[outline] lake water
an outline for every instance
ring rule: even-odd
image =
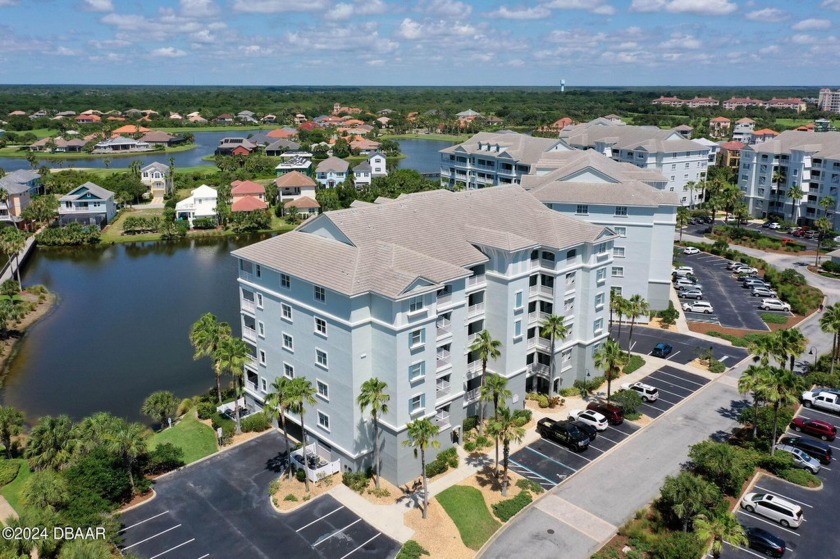
[[[88,249],[37,249],[24,268],[24,285],[42,283],[61,297],[53,312],[30,329],[18,347],[20,351],[10,365],[0,395],[2,402],[25,411],[29,422],[42,415],[65,413],[77,419],[100,410],[135,419],[142,419],[139,409],[146,396],[156,390],[171,390],[181,398],[206,391],[214,384],[210,360],[193,361],[188,335],[191,324],[207,311],[230,323],[238,335],[240,330],[235,261],[228,253],[260,239],[253,237],[238,239],[229,238],[175,243],[140,243]]]

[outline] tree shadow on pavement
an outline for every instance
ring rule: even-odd
[[[743,410],[751,405],[746,399],[742,400],[732,400],[729,407],[720,406],[716,412],[723,417],[736,421],[742,409]]]

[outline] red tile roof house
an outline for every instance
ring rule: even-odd
[[[233,115],[227,114],[222,114],[217,116],[214,120],[219,123],[226,124],[231,124],[235,121]]]
[[[97,115],[91,114],[83,114],[78,116],[74,119],[76,123],[82,124],[86,124],[95,123],[101,122],[101,118]]]
[[[236,146],[231,152],[232,155],[249,155],[253,153],[256,147],[252,147],[243,145]]]
[[[265,202],[253,196],[245,196],[234,200],[231,206],[231,212],[247,212],[251,211],[264,210],[268,208],[268,204]]]
[[[232,188],[231,193],[233,204],[243,198],[252,197],[264,202],[265,200],[265,187],[258,183],[246,180],[241,182],[237,180],[231,183]]]

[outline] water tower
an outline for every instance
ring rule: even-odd
[[[565,91],[565,80],[563,79],[561,79],[561,93]]]

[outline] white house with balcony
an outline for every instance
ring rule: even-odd
[[[96,225],[102,227],[111,222],[116,215],[116,205],[114,199],[114,193],[91,182],[87,182],[70,191],[59,199],[59,221],[62,226],[74,222],[86,225]]]
[[[0,221],[6,222],[17,223],[21,222],[21,215],[24,209],[29,205],[31,198],[41,192],[41,177],[37,172],[29,170],[17,170],[0,177],[0,189],[6,192],[5,200],[0,201]]]
[[[322,187],[331,188],[343,184],[348,176],[349,163],[342,159],[331,156],[320,162],[316,168],[316,180]]]
[[[502,343],[500,358],[488,363],[488,370],[507,376],[512,406],[520,406],[527,391],[548,388],[550,341],[539,336],[540,321],[550,314],[563,315],[570,335],[555,347],[556,387],[570,386],[594,369],[594,353],[607,336],[608,304],[615,235],[610,229],[559,214],[516,185],[464,192],[430,191],[314,216],[294,231],[233,251],[238,261],[242,333],[253,355],[245,370],[246,399],[261,407],[275,378],[306,376],[316,390],[316,403],[307,410],[307,432],[326,462],[337,460],[354,471],[371,465],[373,454],[372,427],[367,413],[362,413],[355,400],[364,381],[374,376],[388,383],[389,411],[381,417],[382,473],[397,485],[416,478],[418,464],[411,449],[404,447],[407,423],[418,418],[431,418],[441,429],[441,449],[450,446],[452,429],[459,429],[465,416],[477,413],[481,363],[468,347],[485,328]]]
[[[171,175],[171,169],[165,164],[158,162],[154,162],[142,168],[140,178],[141,182],[149,188],[153,198],[161,198],[173,191],[173,179]]]
[[[188,220],[190,227],[192,227],[194,220],[198,218],[205,218],[216,219],[218,215],[216,214],[218,193],[215,189],[206,185],[202,185],[192,191],[192,195],[177,203],[175,207],[176,217],[177,220]]]

